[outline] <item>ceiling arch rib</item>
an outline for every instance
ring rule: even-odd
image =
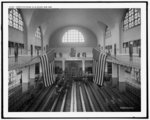
[[[55,31],[59,28],[69,25],[80,25],[85,27],[89,29],[95,33],[98,38],[100,32],[102,31],[101,26],[98,22],[99,21],[105,25],[109,26],[112,29],[115,24],[115,22],[120,20],[122,16],[124,10],[122,9],[35,9],[34,12],[30,21],[30,26],[29,24],[30,29],[29,29],[31,34],[33,32],[36,27],[40,25],[41,26],[44,33],[43,34],[43,39],[48,40],[49,36]]]

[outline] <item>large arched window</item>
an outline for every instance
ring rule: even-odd
[[[35,34],[35,38],[37,41],[41,41],[41,31],[39,26],[36,30]]]
[[[109,27],[107,25],[105,32],[105,36],[106,38],[111,37],[111,31]]]
[[[23,31],[24,31],[23,25],[24,26],[23,20],[20,13],[19,13],[17,9],[11,9],[9,12],[9,26],[10,26],[18,30]]]
[[[68,30],[67,33],[66,31],[62,39],[62,42],[65,43],[80,43],[84,42],[84,38],[83,34],[79,31],[75,29],[70,29],[72,30]]]
[[[39,26],[36,30],[35,35],[35,51],[37,54],[38,56],[40,54],[41,50],[42,36],[41,30]]]
[[[123,30],[125,31],[136,26],[141,24],[141,19],[139,11],[136,9],[131,8],[126,12],[123,22]]]

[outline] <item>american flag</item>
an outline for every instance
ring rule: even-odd
[[[94,83],[95,83],[101,86],[103,85],[103,81],[105,69],[105,67],[107,55],[105,51],[99,48],[93,48],[93,67],[94,81],[93,79]]]
[[[50,50],[46,52],[48,53],[46,53],[41,56],[40,56],[42,71],[43,77],[43,81],[46,88],[47,87],[51,86],[54,82],[54,54],[55,50],[53,49]]]

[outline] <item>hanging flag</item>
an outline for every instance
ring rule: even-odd
[[[93,79],[94,83],[95,83],[101,86],[103,85],[104,71],[105,73],[105,67],[107,55],[105,51],[99,48],[94,48],[93,51],[93,70],[94,78]]]
[[[46,54],[45,54],[41,56],[40,57],[42,70],[43,78],[43,80],[45,87],[48,87],[54,83],[54,68],[53,70],[54,64],[54,49],[49,50]]]

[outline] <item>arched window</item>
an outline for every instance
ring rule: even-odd
[[[10,26],[18,30],[23,31],[24,31],[24,26],[23,28],[24,25],[23,20],[20,13],[19,13],[17,9],[11,9],[9,12],[9,26]]]
[[[39,41],[41,41],[41,31],[39,26],[36,30],[35,35],[35,39]]]
[[[79,43],[80,41],[80,43],[84,42],[84,38],[83,34],[79,31],[75,29],[70,29],[72,30],[68,30],[67,33],[66,31],[62,39],[62,42],[65,43]]]
[[[123,30],[125,31],[136,26],[141,24],[141,18],[140,14],[137,9],[130,8],[126,13],[123,21]]]
[[[105,36],[106,38],[111,37],[111,32],[109,27],[108,26],[106,27]]]
[[[40,27],[39,26],[36,30],[35,35],[35,51],[37,54],[38,55],[42,53],[40,53],[41,51],[41,46],[42,40],[42,36]]]

